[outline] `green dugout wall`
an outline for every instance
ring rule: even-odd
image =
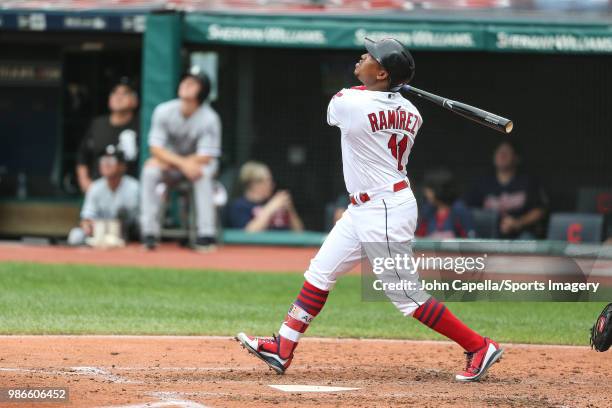
[[[610,23],[589,23],[560,24],[502,21],[493,22],[461,21],[450,19],[425,21],[402,17],[381,16],[364,19],[357,15],[346,17],[328,17],[238,16],[190,14],[185,17],[184,34],[187,41],[199,43],[216,43],[242,45],[346,49],[363,47],[363,37],[375,39],[392,36],[400,40],[410,49],[435,50],[462,50],[499,52],[514,51],[578,53],[612,53],[612,33]]]
[[[181,71],[181,47],[183,39],[182,32],[182,19],[180,14],[152,14],[147,17],[146,29],[144,34],[142,64],[142,80],[141,127],[142,131],[141,144],[141,165],[149,155],[148,142],[148,133],[150,126],[152,112],[159,103],[175,98],[179,78]]]

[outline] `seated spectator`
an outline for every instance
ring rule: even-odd
[[[128,173],[136,178],[138,170],[138,146],[139,122],[136,112],[138,105],[138,98],[136,90],[125,77],[111,89],[108,100],[108,107],[111,113],[94,119],[80,145],[77,155],[76,173],[80,189],[84,193],[88,190],[94,180],[99,177],[97,161],[108,145],[113,145],[122,151],[128,167]]]
[[[244,188],[244,195],[231,203],[228,210],[228,223],[231,228],[242,228],[249,232],[256,232],[266,230],[282,230],[303,231],[303,224],[294,207],[290,193],[285,190],[274,192],[275,185],[270,170],[265,164],[251,161],[244,164],[241,169],[239,178]]]
[[[516,144],[509,140],[504,140],[495,148],[494,159],[495,173],[480,180],[474,185],[467,197],[467,202],[469,206],[497,211],[500,215],[499,234],[502,238],[534,239],[538,234],[541,223],[545,215],[545,196],[536,180],[528,175],[519,172],[518,167],[520,159]]]
[[[73,245],[79,245],[85,243],[86,238],[93,235],[95,221],[104,220],[119,220],[125,235],[136,237],[135,231],[138,219],[138,203],[139,199],[138,188],[138,181],[130,176],[126,175],[126,163],[122,152],[118,151],[115,146],[109,145],[99,160],[99,174],[102,176],[92,183],[85,196],[85,200],[81,212],[80,228],[73,229],[70,234],[69,243]]]
[[[445,169],[429,171],[425,177],[423,191],[426,201],[421,207],[418,225],[415,235],[419,236],[440,239],[459,238],[470,238],[475,236],[473,219],[469,210],[459,198],[458,189],[454,178],[451,172]]]
[[[154,110],[148,142],[150,147],[151,157],[145,163],[141,177],[141,228],[145,247],[151,250],[155,249],[161,233],[161,212],[165,188],[186,180],[193,186],[197,235],[195,250],[208,250],[214,248],[216,241],[216,208],[213,200],[214,192],[214,181],[218,167],[218,159],[221,154],[221,122],[217,113],[206,100],[210,91],[210,81],[204,73],[196,69],[184,76],[178,87],[178,98],[158,105]]]

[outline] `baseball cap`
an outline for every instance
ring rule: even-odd
[[[389,74],[391,81],[391,85],[396,85],[400,83],[408,83],[413,78],[415,70],[415,62],[410,52],[406,49],[402,43],[395,39],[390,38],[386,38],[376,41],[365,37],[365,47],[368,52]]]
[[[100,160],[104,157],[112,157],[116,158],[118,162],[125,162],[125,157],[123,152],[116,146],[111,144],[106,146],[102,154],[100,156]]]
[[[125,76],[124,76],[115,81],[115,82],[111,88],[111,93],[115,91],[117,87],[123,86],[128,88],[131,92],[137,96],[138,96],[138,92],[137,87],[134,82],[129,77]]]

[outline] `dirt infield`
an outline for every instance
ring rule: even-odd
[[[279,377],[242,349],[231,338],[195,337],[83,336],[2,336],[0,340],[0,387],[68,387],[70,402],[66,404],[31,404],[36,407],[190,407],[297,406],[301,407],[354,406],[468,407],[481,406],[510,407],[612,407],[612,357],[608,354],[596,353],[585,347],[507,345],[503,360],[494,366],[483,382],[471,384],[455,383],[452,376],[464,363],[460,349],[452,343],[374,340],[305,339],[296,353],[296,360],[286,375]],[[328,393],[300,392],[296,393],[282,392],[269,386],[291,384],[349,387],[357,390]],[[12,403],[5,406],[16,407],[25,405]]]
[[[493,367],[483,383],[463,384],[453,382],[453,376],[465,363],[459,346],[445,342],[365,340],[305,339],[296,352],[296,360],[286,376],[277,376],[230,338],[208,337],[109,336],[0,336],[0,389],[10,387],[68,387],[70,403],[0,403],[0,407],[119,407],[130,408],[182,407],[186,408],[264,406],[324,407],[331,406],[371,407],[379,406],[442,407],[612,407],[612,352],[596,353],[585,347],[507,345],[504,359]],[[146,253],[137,246],[108,251],[83,248],[35,247],[16,244],[0,244],[0,261],[22,261],[42,263],[79,264],[257,271],[303,271],[317,248],[224,247],[215,252],[201,254],[166,244],[154,253]],[[358,388],[350,391],[316,393],[312,392],[283,392],[269,385],[292,385]],[[609,270],[610,263],[595,263],[591,268],[595,273]],[[526,264],[516,262],[516,257],[506,257],[504,264]],[[537,257],[524,257],[523,261],[538,262]],[[534,265],[522,268],[527,272],[538,269]]]

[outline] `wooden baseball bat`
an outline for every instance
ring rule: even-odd
[[[464,103],[448,99],[414,87],[409,85],[403,85],[398,91],[404,96],[412,94],[441,106],[459,115],[483,125],[496,130],[505,134],[509,134],[513,129],[513,123],[511,120]]]

